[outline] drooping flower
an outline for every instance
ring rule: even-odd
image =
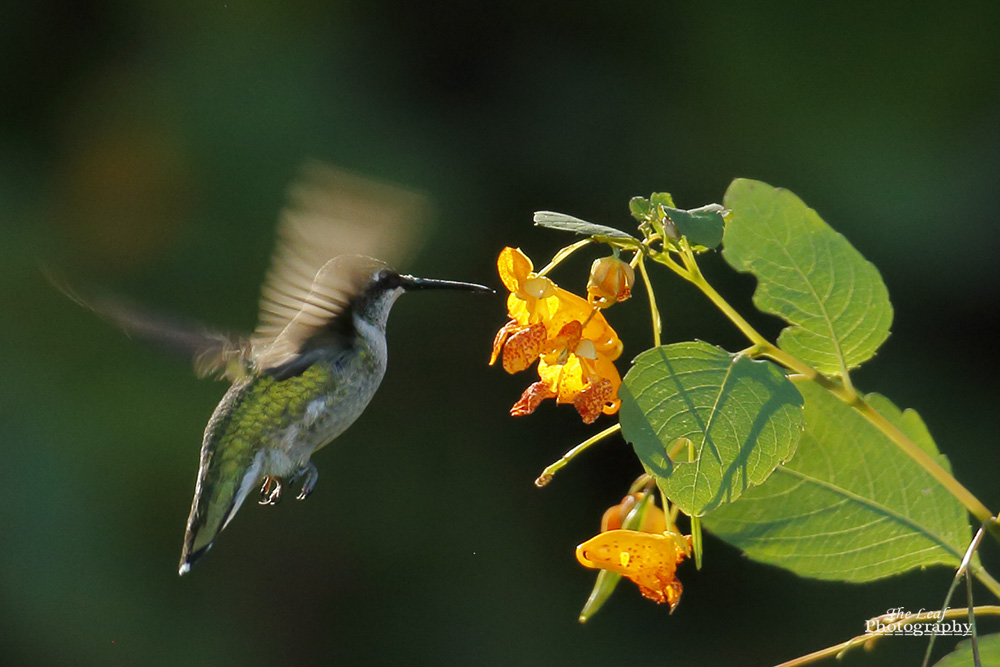
[[[614,415],[620,404],[616,394],[622,381],[612,361],[622,353],[621,341],[596,307],[588,301],[557,286],[547,277],[534,275],[531,260],[518,249],[507,247],[498,257],[498,271],[502,281],[510,292],[507,303],[510,320],[499,331],[494,341],[490,365],[502,356],[503,366],[510,374],[526,369],[537,359],[540,381],[530,385],[510,411],[515,416],[530,414],[547,398],[556,398],[557,403],[572,403],[586,423],[591,423],[602,413]]]
[[[671,613],[679,602],[684,587],[676,576],[676,567],[687,555],[687,548],[680,546],[686,539],[676,534],[659,534],[617,529],[603,532],[579,545],[576,550],[576,557],[581,564],[589,568],[602,569],[625,576],[637,584],[643,596],[656,602],[669,604]]]
[[[679,601],[683,588],[676,576],[677,565],[690,553],[690,538],[669,529],[664,511],[648,500],[645,493],[637,493],[626,496],[618,505],[608,508],[602,517],[600,533],[577,547],[576,557],[584,567],[601,569],[627,577],[638,585],[642,595],[659,603],[669,603],[672,612]]]

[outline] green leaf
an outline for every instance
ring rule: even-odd
[[[687,211],[670,207],[663,207],[665,212],[683,236],[685,236],[691,244],[708,248],[715,248],[722,242],[725,226],[725,222],[722,214],[725,210],[721,205],[711,204],[700,208]]]
[[[945,656],[933,666],[935,667],[968,667],[973,664],[973,653],[971,639],[965,639],[958,644],[953,652]],[[979,656],[982,665],[1000,665],[1000,632],[978,637]],[[968,623],[967,619],[963,619],[962,623]],[[946,624],[950,621],[942,621]]]
[[[887,291],[879,273],[843,236],[832,229],[794,194],[758,181],[737,178],[729,187],[723,203],[732,212],[725,227],[723,256],[736,270],[752,272],[759,281],[753,302],[763,311],[778,315],[791,324],[778,338],[778,346],[825,374],[843,374],[872,357],[888,336],[893,314]]]
[[[811,381],[795,381],[805,401],[805,430],[793,460],[778,469],[764,484],[745,493],[738,502],[721,507],[703,519],[707,530],[745,551],[752,559],[774,564],[806,577],[854,582],[869,581],[933,564],[958,565],[972,535],[963,506],[910,458],[852,408]],[[865,400],[947,470],[951,470],[947,458],[940,454],[919,415],[913,409],[902,412],[883,396],[871,393]]]
[[[632,242],[630,245],[638,244],[638,240],[626,233],[613,228],[588,222],[568,215],[549,211],[539,211],[534,213],[533,219],[536,226],[572,232],[580,235],[591,236],[601,242],[607,242],[611,240],[624,240]]]
[[[650,197],[650,202],[653,209],[659,206],[666,208],[673,208],[675,205],[670,193],[664,193],[653,193]]]
[[[721,504],[735,500],[751,486],[761,484],[779,464],[792,457],[802,426],[802,398],[776,365],[731,353],[701,341],[660,346],[637,356],[618,393],[622,402],[620,417],[623,435],[634,447],[637,454],[665,495],[688,515],[699,516]],[[695,455],[689,458],[686,451],[672,462],[667,458],[673,442],[688,439]]]
[[[632,198],[629,203],[630,214],[640,223],[649,220],[652,216],[652,206],[649,200],[638,196]]]

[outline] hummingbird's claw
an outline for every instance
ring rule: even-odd
[[[303,467],[294,474],[290,481],[293,482],[301,476],[305,476],[299,493],[296,497],[297,500],[305,500],[313,491],[318,480],[318,471],[315,465],[311,462],[307,462]]]
[[[258,504],[265,505],[275,505],[281,500],[282,494],[282,484],[280,479],[276,477],[266,476],[261,489],[261,499]]]

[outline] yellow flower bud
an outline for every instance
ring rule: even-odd
[[[587,288],[588,300],[593,304],[603,308],[628,299],[631,294],[631,288],[634,282],[634,269],[626,262],[614,256],[610,256],[595,260],[592,266]]]

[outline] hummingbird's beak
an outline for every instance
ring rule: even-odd
[[[450,289],[481,292],[495,293],[494,289],[478,284],[454,281],[420,278],[409,275],[400,275],[401,282],[400,285],[406,291],[428,289]]]

